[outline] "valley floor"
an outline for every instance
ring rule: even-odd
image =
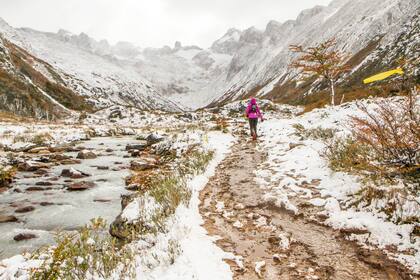
[[[337,137],[348,134],[346,124],[349,116],[358,112],[354,103],[317,110],[299,116],[299,108],[268,103],[264,104],[267,120],[259,126],[260,137],[258,141],[249,140],[247,123],[242,117],[241,103],[230,104],[217,111],[172,115],[137,116],[134,112],[121,112],[122,117],[113,120],[112,126],[105,121],[109,112],[103,112],[101,116],[90,116],[86,124],[68,130],[64,124],[61,129],[7,124],[0,128],[3,135],[1,140],[6,150],[15,149],[14,154],[19,160],[52,158],[56,153],[28,155],[26,148],[34,149],[27,139],[38,139],[37,132],[46,130],[50,135],[47,141],[54,142],[79,140],[96,136],[132,135],[128,144],[145,145],[144,132],[161,133],[160,143],[149,143],[145,151],[131,150],[126,143],[106,152],[106,145],[98,150],[98,161],[113,153],[126,159],[125,168],[135,173],[137,168],[160,168],[165,159],[159,155],[160,151],[171,151],[171,156],[176,155],[174,163],[167,171],[185,164],[176,160],[191,148],[198,149],[198,155],[213,151],[212,158],[200,172],[188,175],[184,186],[190,193],[186,202],[177,204],[169,216],[158,223],[159,229],[151,233],[140,233],[137,238],[126,245],[137,252],[133,260],[137,279],[198,279],[202,280],[233,279],[418,279],[420,271],[420,239],[416,230],[419,226],[415,219],[400,223],[383,214],[387,197],[375,197],[370,204],[359,203],[361,190],[365,188],[359,176],[331,170],[326,158],[321,155],[326,145],[322,140],[300,135],[302,131],[319,133],[331,129]],[[144,223],[154,227],[154,215],[166,204],[159,204],[151,190],[143,190],[141,185],[131,184],[126,182],[117,186],[120,193],[130,192],[135,196],[123,207],[119,217],[126,225]],[[35,260],[29,255],[24,254],[0,261],[0,279],[29,279],[29,269],[39,267],[41,260]],[[394,214],[402,218],[420,216],[420,198],[417,194],[403,202]],[[13,194],[13,183],[0,194],[4,199]],[[87,197],[104,187],[99,183],[94,189],[84,190]],[[28,226],[25,213],[18,217],[24,230]],[[66,190],[60,185],[56,192],[66,194]],[[149,172],[144,170],[137,174],[140,179]],[[110,279],[121,279],[117,270]],[[392,193],[400,186],[386,186]],[[4,152],[1,163],[10,161]],[[90,274],[88,279],[103,279]],[[57,162],[57,168],[62,168],[63,162]]]

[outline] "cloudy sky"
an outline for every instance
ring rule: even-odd
[[[38,30],[55,32],[61,28],[76,33],[84,32],[97,39],[106,39],[113,43],[117,41],[131,41],[143,47],[149,46],[158,47],[165,45],[173,45],[176,40],[181,41],[184,45],[191,44],[207,47],[215,40],[220,37],[231,27],[243,29],[253,26],[263,29],[268,21],[272,19],[283,21],[296,18],[301,10],[318,5],[326,5],[332,0],[188,0],[0,0],[0,16],[14,27],[30,27]]]

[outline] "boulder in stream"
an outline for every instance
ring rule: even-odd
[[[36,147],[29,150],[28,153],[37,154],[46,154],[50,153],[49,148],[50,147],[42,146],[40,147]]]
[[[34,234],[30,233],[21,233],[17,235],[13,237],[13,239],[18,242],[20,241],[32,239],[36,238],[38,237]]]
[[[18,164],[18,170],[24,172],[32,172],[36,171],[40,169],[45,169],[49,168],[49,165],[42,163],[30,161],[25,161],[25,162]]]
[[[97,185],[93,182],[79,182],[71,184],[64,186],[66,187],[68,191],[82,191],[90,189],[96,186]]]
[[[86,150],[83,150],[79,152],[77,156],[77,159],[93,159],[97,158],[97,156],[94,152]]]
[[[37,186],[32,186],[34,187],[28,187],[26,190],[26,192],[34,192],[47,190],[45,188]]]
[[[15,210],[16,213],[26,213],[31,212],[35,210],[35,207],[33,206],[23,206],[25,207],[21,207]]]
[[[6,223],[13,222],[17,222],[18,220],[15,216],[9,215],[0,215],[0,223]]]
[[[73,169],[75,168],[71,168],[69,169],[63,169],[61,173],[61,174],[62,177],[66,177],[74,179],[78,179],[91,176],[88,174],[79,170]]]

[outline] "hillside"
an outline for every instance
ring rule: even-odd
[[[281,23],[273,21],[268,24],[266,30],[262,31],[252,28],[243,31],[236,46],[235,54],[225,74],[226,84],[224,91],[218,93],[211,105],[215,105],[253,95],[264,97],[279,101],[295,102],[307,93],[321,90],[326,87],[318,82],[301,83],[297,86],[298,76],[295,70],[290,69],[289,65],[295,56],[289,50],[289,44],[301,44],[305,46],[311,46],[334,37],[338,43],[338,49],[350,55],[349,63],[352,69],[351,73],[341,81],[341,88],[359,87],[363,78],[379,71],[391,69],[396,65],[395,61],[400,57],[414,58],[419,56],[420,34],[419,19],[420,3],[414,0],[362,1],[335,0],[327,7],[319,6],[303,11],[297,19]]]

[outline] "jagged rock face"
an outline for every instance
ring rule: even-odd
[[[230,29],[224,36],[213,43],[211,47],[211,50],[217,53],[233,55],[237,50],[239,46],[239,42],[241,35],[241,31],[240,31],[236,29]]]

